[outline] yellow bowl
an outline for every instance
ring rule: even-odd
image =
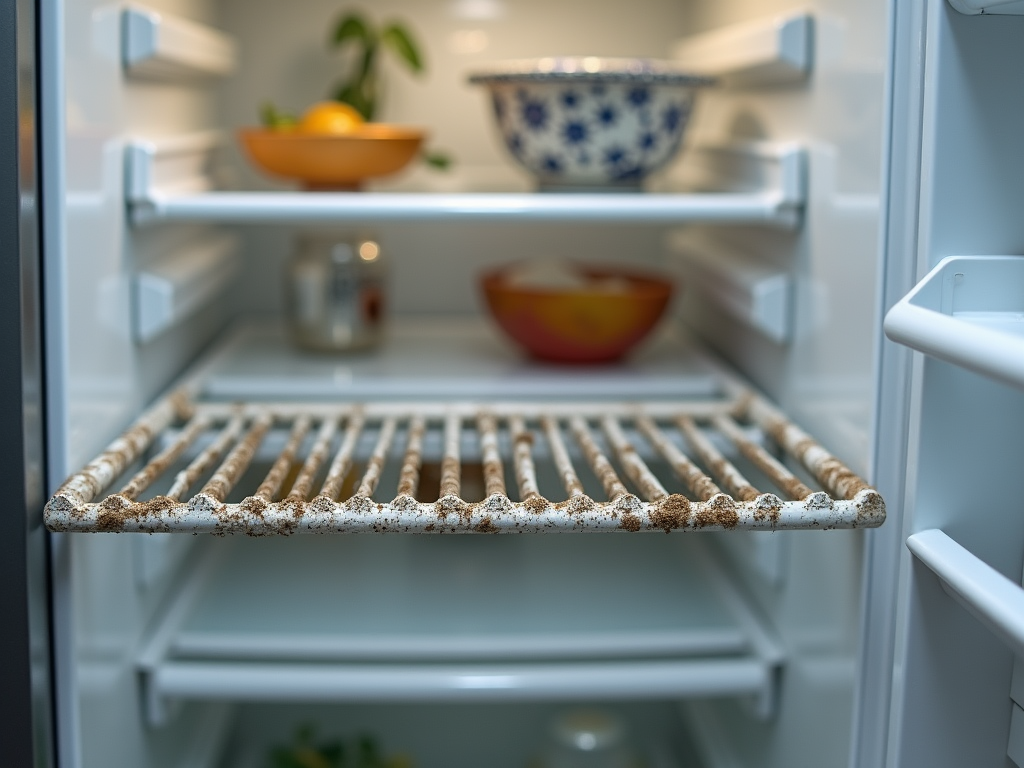
[[[300,181],[308,190],[355,190],[366,179],[395,173],[403,168],[416,156],[425,137],[425,131],[416,128],[377,123],[367,123],[351,134],[335,135],[305,133],[295,130],[241,129],[239,137],[251,161],[269,175]]]

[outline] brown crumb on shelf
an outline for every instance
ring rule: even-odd
[[[478,524],[474,526],[473,530],[479,533],[496,533],[500,530],[492,521],[491,516],[486,516]]]
[[[773,528],[781,518],[782,502],[778,497],[773,494],[763,494],[757,497],[754,507],[754,519],[758,521],[762,521],[769,520]]]
[[[542,514],[552,507],[551,506],[550,502],[546,499],[540,496],[532,496],[521,503],[533,514]]]
[[[620,523],[620,528],[633,532],[637,532],[641,529],[642,523],[639,516],[630,513],[622,516]]]
[[[694,528],[703,528],[711,526],[719,526],[726,529],[731,529],[737,527],[739,519],[734,500],[725,494],[718,494],[709,501],[699,506],[694,518],[693,524]]]
[[[690,503],[687,498],[679,494],[673,494],[655,504],[650,514],[650,521],[653,526],[662,529],[667,533],[675,529],[686,527],[689,521],[690,511]]]

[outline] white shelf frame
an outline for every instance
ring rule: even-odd
[[[216,77],[228,75],[235,69],[237,57],[235,42],[229,36],[208,26],[136,5],[130,5],[122,10],[121,49],[123,66],[127,75],[138,78],[177,81],[194,79],[198,77]]]
[[[238,237],[227,233],[208,233],[202,240],[166,256],[138,272],[134,279],[134,318],[136,340],[147,342],[186,320],[221,296],[241,269],[242,260],[238,252]]]
[[[725,27],[705,33],[684,38],[674,44],[671,58],[694,73],[718,78],[726,85],[760,86],[799,82],[808,79],[812,68],[814,43],[812,14],[805,12],[796,12]]]
[[[793,281],[788,273],[752,255],[741,252],[724,245],[717,245],[704,249],[681,245],[670,239],[669,245],[681,262],[684,275],[692,285],[691,289],[723,311],[778,344],[785,344],[791,339]]]
[[[890,309],[884,323],[885,334],[892,340],[919,351],[1024,390],[1024,303],[1024,256],[955,256],[944,259],[905,297]]]
[[[805,148],[795,143],[750,142],[690,150],[708,169],[718,169],[724,183],[698,193],[459,193],[409,193],[214,191],[209,174],[211,156],[223,139],[215,133],[207,133],[162,140],[129,142],[127,149],[127,199],[134,225],[163,221],[176,221],[263,224],[356,223],[370,221],[541,221],[674,224],[688,222],[767,224],[790,228],[797,226],[806,197]]]

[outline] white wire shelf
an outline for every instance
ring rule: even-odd
[[[231,401],[209,398],[208,384],[216,379],[217,365],[208,365],[175,393],[159,401],[101,455],[63,485],[46,507],[47,526],[58,531],[197,532],[258,534],[390,532],[439,533],[822,529],[878,526],[885,518],[884,502],[876,492],[772,406],[708,364],[716,383],[705,396],[608,400],[567,395],[534,401],[428,399]],[[809,488],[749,434],[754,431],[816,478],[822,490]],[[253,457],[275,434],[279,450],[263,468]],[[750,479],[725,454],[742,456],[756,474]],[[141,460],[146,465],[133,476],[128,472]]]
[[[895,341],[958,366],[977,372],[1018,388],[1024,388],[1024,275],[1024,256],[964,256],[945,258],[905,297],[891,308],[885,319],[885,334]]]
[[[687,188],[695,191],[676,193],[356,192],[326,192],[216,191],[211,175],[212,157],[222,140],[217,133],[206,133],[128,143],[126,153],[127,175],[126,193],[133,223],[138,225],[160,221],[180,221],[267,224],[363,223],[373,221],[539,221],[672,224],[690,222],[768,224],[791,228],[798,223],[805,198],[805,149],[794,143],[747,142],[687,150]]]
[[[161,723],[168,703],[177,700],[242,700],[323,702],[432,700],[441,701],[756,696],[767,715],[783,652],[703,548],[660,536],[614,541],[605,537],[513,538],[454,538],[429,542],[420,537],[382,537],[369,541],[250,539],[210,542],[142,650],[139,660],[152,722]],[[261,611],[246,610],[253,595],[260,595]],[[641,579],[646,600],[632,599]]]

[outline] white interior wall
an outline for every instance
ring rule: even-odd
[[[204,312],[146,345],[136,344],[132,328],[132,275],[153,256],[166,232],[132,232],[125,218],[123,153],[126,137],[145,138],[209,128],[215,124],[215,93],[209,88],[127,80],[121,68],[120,6],[94,0],[42,3],[43,73],[45,284],[50,480],[56,483],[87,462],[128,425],[151,399],[177,376],[227,318],[221,309]],[[60,765],[75,768],[127,765],[167,768],[178,765],[205,716],[203,708],[191,708],[171,727],[155,733],[144,722],[135,659],[139,641],[171,584],[164,583],[142,588],[136,581],[136,557],[167,555],[166,539],[59,535],[54,537],[55,642]],[[213,7],[207,0],[154,0],[148,6],[199,20],[211,20]],[[190,542],[182,539],[171,548],[187,547]]]
[[[875,392],[874,354],[879,334],[877,311],[880,196],[884,129],[883,120],[884,79],[887,57],[887,3],[883,1],[817,0],[811,3],[732,1],[689,4],[688,26],[698,31],[802,8],[814,14],[814,66],[808,82],[762,89],[726,88],[709,91],[696,115],[691,140],[745,138],[800,141],[808,147],[808,202],[802,227],[795,233],[773,232],[758,227],[736,228],[689,227],[684,237],[703,249],[722,242],[751,252],[787,271],[796,283],[792,342],[782,345],[769,341],[694,294],[682,303],[685,318],[716,349],[784,406],[788,413],[858,471],[867,473]],[[729,739],[724,752],[743,766],[847,766],[854,691],[862,537],[856,532],[786,536],[785,583],[778,589],[748,574],[749,591],[771,618],[788,653],[778,715],[772,723],[757,723],[734,701],[700,706],[700,718],[724,726]]]
[[[316,0],[287,4],[272,0],[221,0],[218,23],[236,36],[241,46],[239,71],[222,85],[222,121],[229,132],[256,122],[258,106],[268,99],[284,109],[300,112],[309,104],[327,97],[339,74],[340,58],[325,45],[329,31],[345,9],[360,7],[376,22],[402,18],[412,27],[423,48],[428,70],[424,77],[413,77],[389,61],[386,68],[387,88],[379,120],[425,126],[430,132],[429,145],[449,151],[456,161],[453,170],[441,174],[420,166],[372,186],[382,188],[459,190],[532,188],[528,177],[516,168],[499,142],[484,89],[466,83],[466,73],[483,64],[513,58],[563,54],[665,57],[673,40],[686,31],[685,5],[677,0],[643,0],[642,6],[603,0],[391,0],[359,5]],[[663,253],[661,233],[652,227],[599,227],[557,224],[444,226],[421,224],[390,224],[372,226],[392,264],[390,303],[397,313],[477,314],[481,311],[475,277],[485,266],[526,258],[554,258],[660,264]],[[245,234],[246,258],[256,267],[247,273],[243,292],[250,307],[279,310],[281,292],[277,281],[292,244],[292,231],[260,229]],[[228,153],[243,185],[259,188],[284,187],[254,172],[232,143]]]

